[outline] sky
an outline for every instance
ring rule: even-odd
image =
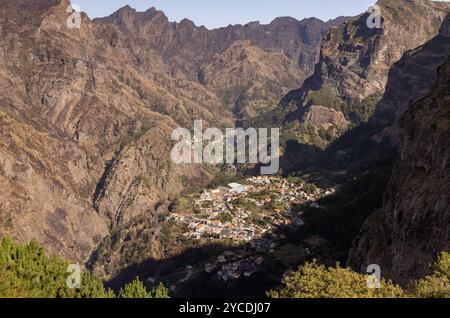
[[[340,16],[354,16],[366,11],[368,7],[376,2],[376,0],[93,0],[71,0],[73,4],[79,5],[82,11],[86,12],[90,18],[101,17],[109,15],[127,4],[139,11],[144,11],[152,7],[164,11],[170,20],[180,22],[184,17],[194,21],[197,26],[204,25],[209,29],[226,26],[230,24],[245,24],[252,21],[259,21],[264,24],[270,23],[275,17],[290,16],[299,19],[315,17],[325,21]]]

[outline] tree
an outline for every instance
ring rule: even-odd
[[[118,298],[169,298],[169,292],[161,282],[157,287],[154,287],[149,293],[142,282],[137,277],[134,281],[126,285],[120,290]]]
[[[0,242],[0,298],[115,298],[114,291],[105,288],[102,281],[89,272],[86,271],[81,273],[81,283],[80,288],[70,288],[67,283],[69,275],[67,271],[69,263],[56,256],[47,256],[42,246],[34,241],[26,245],[19,245],[9,238],[3,238]],[[169,293],[162,283],[156,287],[149,293],[138,277],[133,282],[122,288],[119,293],[119,298],[169,298]]]
[[[120,290],[118,298],[150,298],[150,296],[144,285],[139,279],[140,278],[136,278],[134,281],[126,285]]]
[[[68,275],[67,270],[69,263],[56,256],[47,256],[44,250],[37,242],[33,241],[26,245],[22,245],[16,244],[11,238],[3,238],[0,242],[0,297],[18,297],[41,298],[105,298],[114,296],[113,292],[104,288],[103,284],[100,280],[89,273],[85,272],[81,273],[81,279],[82,283],[80,289],[71,289],[67,284],[67,279]]]
[[[440,254],[436,262],[431,265],[432,274],[418,281],[411,284],[411,294],[413,297],[424,298],[450,298],[450,254],[445,252]]]
[[[285,278],[283,282],[283,287],[278,290],[273,290],[267,293],[269,297],[278,298],[396,298],[405,296],[404,291],[398,286],[389,281],[383,280],[379,289],[369,289],[367,282],[369,276],[357,273],[349,269],[342,268],[338,265],[334,268],[328,268],[323,265],[319,265],[315,260],[302,266],[297,271]]]
[[[150,293],[150,298],[157,298],[161,299],[170,298],[168,289],[161,283],[157,286],[158,287],[153,288]]]

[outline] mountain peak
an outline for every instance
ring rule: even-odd
[[[284,17],[278,17],[273,20],[270,24],[271,25],[286,25],[295,24],[299,22],[298,20],[292,17],[286,16]]]
[[[0,12],[5,12],[9,14],[22,16],[28,13],[39,14],[54,8],[58,7],[64,10],[71,4],[69,0],[36,0],[32,1],[22,0],[11,1],[5,0],[0,0]]]
[[[194,28],[196,27],[195,23],[192,20],[185,18],[183,19],[179,22],[180,27],[181,26],[185,26]]]
[[[126,15],[135,14],[137,11],[135,9],[128,5],[125,5],[125,6],[119,9],[110,16],[122,16]]]
[[[160,10],[159,11],[156,7],[152,7],[145,11],[144,14],[145,16],[151,18],[151,19],[157,17],[161,17],[168,20],[168,19],[164,12]]]

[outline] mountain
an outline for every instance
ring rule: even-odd
[[[428,265],[439,253],[450,249],[450,213],[449,200],[450,186],[449,182],[450,172],[448,138],[450,131],[450,58],[445,63],[440,67],[435,85],[428,94],[413,105],[402,117],[400,121],[399,155],[394,166],[392,178],[388,187],[383,208],[368,219],[356,241],[350,257],[350,264],[361,270],[365,269],[368,264],[379,264],[384,274],[406,284],[411,278],[420,278],[429,273]],[[448,23],[443,29],[449,42]]]
[[[439,252],[448,250],[447,223],[443,222],[448,216],[448,209],[445,203],[434,207],[435,202],[447,202],[445,195],[448,184],[445,180],[445,165],[447,146],[439,139],[446,135],[445,129],[434,131],[425,125],[445,125],[445,118],[438,109],[445,113],[445,85],[446,67],[442,67],[450,59],[450,13],[441,25],[438,35],[421,46],[407,52],[390,70],[384,95],[376,107],[373,116],[369,122],[349,131],[337,140],[320,155],[315,171],[330,175],[330,171],[334,172],[345,171],[348,179],[363,179],[381,167],[385,167],[393,172],[389,183],[378,185],[385,187],[383,207],[377,212],[368,211],[369,218],[361,223],[361,232],[355,238],[348,263],[358,271],[364,271],[369,264],[377,264],[382,265],[383,274],[405,284],[413,278],[420,278],[429,273],[429,264]],[[426,108],[419,111],[436,89],[441,92],[434,111]],[[426,139],[427,149],[418,146]],[[414,130],[418,133],[417,140],[411,135]],[[436,160],[443,165],[432,164]],[[378,182],[373,178],[372,186]]]
[[[450,14],[446,15],[437,35],[419,47],[408,51],[390,69],[384,95],[375,107],[374,114],[367,122],[347,132],[314,158],[316,162],[307,166],[306,173],[322,175],[328,181],[341,183],[341,198],[330,199],[332,204],[327,211],[325,223],[321,224],[325,229],[330,219],[343,224],[350,222],[351,226],[345,230],[353,243],[345,247],[345,258],[349,252],[348,265],[361,272],[365,272],[369,264],[380,264],[383,275],[406,285],[413,279],[421,278],[430,273],[429,265],[441,251],[449,250],[448,205],[448,143],[444,141],[448,133],[448,65],[450,57]],[[367,210],[368,202],[378,202]],[[359,188],[354,185],[359,183],[365,184]],[[388,171],[387,179],[382,171]],[[330,235],[331,239],[343,239]],[[351,235],[350,227],[354,229]]]
[[[153,8],[139,13],[127,6],[109,17],[92,21],[82,13],[80,29],[70,29],[67,25],[69,0],[10,1],[0,0],[0,173],[0,183],[3,190],[0,194],[0,235],[8,235],[23,243],[36,238],[47,250],[78,261],[86,260],[103,239],[120,227],[144,214],[154,236],[159,236],[159,224],[165,217],[171,203],[186,187],[205,186],[213,177],[213,172],[205,167],[176,165],[170,160],[172,130],[177,127],[192,127],[194,119],[203,119],[206,126],[233,127],[238,118],[235,111],[237,99],[248,93],[248,104],[275,101],[309,75],[318,57],[320,41],[330,26],[340,23],[342,19],[325,23],[315,19],[300,21],[289,18],[279,18],[266,26],[255,23],[212,30],[196,26],[187,20],[177,23],[169,22],[163,13]],[[271,93],[263,94],[271,86]]]
[[[318,134],[322,129],[338,137],[354,126],[367,121],[372,115],[376,105],[383,95],[388,79],[390,67],[401,58],[405,52],[416,48],[437,35],[441,24],[450,8],[449,4],[444,2],[397,0],[381,0],[376,3],[381,10],[382,22],[381,28],[369,28],[367,22],[369,18],[369,12],[349,20],[342,25],[332,28],[322,43],[320,60],[315,69],[314,74],[305,81],[301,88],[290,93],[283,99],[281,104],[285,109],[292,110],[286,117],[289,122],[294,122],[296,127],[311,126]]]
[[[108,17],[92,20],[82,13],[80,30],[67,27],[69,0],[0,1],[0,187],[0,234],[24,242],[35,238],[49,251],[75,261],[87,263],[102,279],[113,280],[119,275],[135,277],[139,270],[169,271],[191,261],[204,250],[194,244],[188,249],[177,240],[178,233],[167,217],[174,202],[183,191],[206,187],[217,174],[217,169],[198,165],[176,165],[170,159],[172,130],[180,126],[190,128],[196,119],[203,119],[205,126],[232,127],[266,115],[272,116],[282,124],[287,145],[294,143],[291,159],[307,158],[306,164],[328,175],[330,169],[342,176],[352,170],[360,172],[377,168],[376,159],[399,152],[382,208],[368,218],[352,248],[349,264],[364,271],[367,264],[378,263],[389,276],[401,282],[427,274],[427,266],[440,250],[449,250],[448,159],[449,48],[449,3],[420,0],[379,0],[384,28],[371,30],[366,24],[369,14],[323,22],[313,18],[300,21],[284,16],[264,26],[257,22],[210,30],[185,19],[178,23],[169,21],[164,13],[153,8],[141,13],[127,6]],[[348,200],[353,207],[366,198],[374,202],[369,195]],[[356,232],[360,225],[353,219],[347,232]],[[326,146],[335,140],[324,152],[308,144]],[[382,193],[376,183],[365,191],[373,188]]]
[[[374,114],[367,123],[361,125],[349,131],[329,146],[318,161],[320,169],[356,171],[366,169],[379,159],[394,153],[398,143],[398,120],[409,107],[417,102],[427,94],[436,82],[438,67],[444,63],[450,55],[450,41],[448,41],[448,28],[450,16],[448,14],[441,27],[438,35],[423,45],[405,53],[403,57],[393,65],[389,73],[385,93],[375,108]]]
[[[406,110],[429,92],[430,88],[434,85],[437,77],[437,70],[446,60],[450,55],[450,40],[449,42],[450,15],[447,15],[443,22],[438,35],[423,45],[407,52],[398,62],[394,64],[389,73],[385,94],[376,108],[373,116],[370,120],[371,125],[384,128],[383,132],[379,134],[378,138],[383,137],[388,137],[394,146],[397,143],[395,130],[397,121]]]
[[[276,106],[281,97],[311,74],[318,59],[321,40],[330,28],[345,21],[345,16],[326,22],[312,18],[299,21],[289,17],[278,18],[267,25],[262,25],[258,22],[252,22],[245,25],[236,25],[210,30],[195,25],[192,21],[185,19],[178,23],[169,21],[162,11],[151,8],[145,12],[138,12],[127,6],[108,17],[93,20],[95,24],[108,27],[115,31],[110,36],[114,47],[128,52],[143,71],[159,78],[167,74],[171,77],[180,78],[201,84],[221,99],[224,108],[244,117],[246,108],[254,109],[255,105],[268,108]]]
[[[0,134],[0,181],[4,190],[0,195],[1,226],[0,233],[13,236],[21,241],[38,240],[49,250],[75,260],[85,260],[111,228],[141,213],[155,214],[154,207],[177,195],[190,180],[208,182],[208,174],[199,167],[184,168],[172,164],[168,159],[171,150],[170,134],[179,124],[161,111],[164,107],[167,112],[178,103],[187,102],[173,112],[174,116],[188,116],[188,110],[202,108],[185,96],[168,94],[151,79],[141,74],[121,51],[115,51],[102,36],[105,29],[99,29],[83,15],[80,30],[71,30],[66,26],[68,1],[34,1],[31,7],[27,1],[1,1],[0,24],[1,39],[0,80],[1,91],[0,108],[1,127]],[[212,100],[204,114],[205,119],[212,121],[222,115],[221,108],[211,112],[218,99],[210,94],[202,94],[203,98]],[[195,96],[197,91],[204,91],[201,85],[193,86],[189,93]]]

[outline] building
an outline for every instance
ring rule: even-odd
[[[200,224],[196,226],[195,231],[198,233],[202,233],[200,234],[204,233],[205,229],[206,231],[206,226],[204,224]]]
[[[240,194],[246,191],[243,185],[236,183],[231,183],[227,185],[229,186],[229,187],[234,194]]]

